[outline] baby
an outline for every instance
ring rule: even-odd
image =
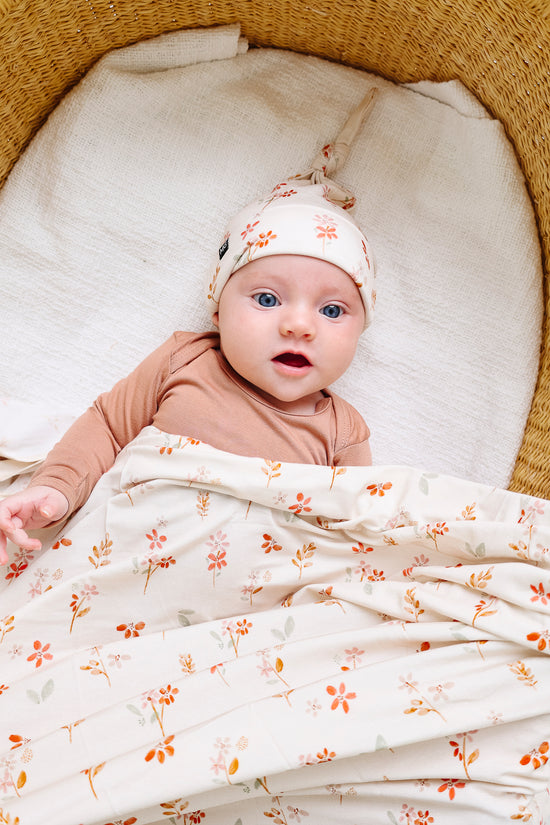
[[[199,334],[178,332],[145,359],[130,375],[100,396],[56,444],[25,490],[0,501],[0,564],[7,563],[6,539],[27,550],[40,549],[40,541],[27,533],[68,517],[85,502],[97,480],[112,466],[119,451],[149,425],[171,434],[188,435],[227,452],[292,462],[328,465],[370,465],[369,429],[354,408],[327,388],[346,371],[354,356],[359,337],[371,321],[374,303],[374,271],[368,242],[347,211],[354,201],[324,176],[319,183],[297,178],[276,186],[267,199],[249,205],[232,220],[219,251],[219,262],[207,292],[215,331]]]

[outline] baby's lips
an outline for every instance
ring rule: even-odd
[[[278,361],[288,366],[299,368],[300,367],[311,366],[311,363],[303,354],[299,353],[285,352],[275,357],[273,360]]]

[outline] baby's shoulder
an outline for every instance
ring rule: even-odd
[[[170,356],[170,372],[173,372],[187,365],[209,350],[219,348],[219,334],[216,332],[207,332],[199,333],[180,331],[175,331],[169,340],[171,343]]]
[[[332,402],[336,423],[337,441],[341,441],[345,443],[355,443],[368,439],[370,435],[370,431],[364,419],[357,409],[345,399],[331,391],[330,395]]]

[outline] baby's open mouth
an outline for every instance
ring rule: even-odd
[[[288,366],[297,368],[302,367],[311,366],[311,362],[303,355],[298,353],[285,352],[272,359]]]

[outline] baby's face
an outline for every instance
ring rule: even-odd
[[[222,293],[214,322],[219,327],[222,352],[234,370],[266,396],[271,403],[287,411],[302,414],[312,413],[322,396],[320,390],[327,387],[343,374],[353,359],[359,337],[363,329],[365,314],[359,291],[349,275],[336,266],[320,259],[294,255],[277,255],[260,258],[247,264],[231,276]]]

